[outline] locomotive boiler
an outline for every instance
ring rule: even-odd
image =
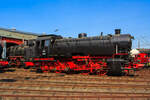
[[[87,55],[94,56],[112,56],[113,54],[120,53],[128,53],[130,51],[132,42],[131,39],[131,35],[127,34],[120,34],[117,29],[115,35],[100,36],[90,37],[80,37],[80,35],[85,34],[85,33],[80,34],[79,33],[79,38],[61,39],[53,40],[51,40],[55,42],[53,44],[52,42],[48,52],[46,52],[50,54],[51,55],[55,55],[55,54],[59,55],[70,56],[74,56],[78,55],[83,56],[89,56]]]
[[[61,36],[57,35],[44,35],[40,36],[35,40],[30,40],[28,46],[24,46],[12,47],[7,51],[11,53],[8,56],[11,62],[16,61],[17,65],[21,65],[23,62],[25,67],[29,67],[34,66],[37,70],[41,72],[45,71],[64,72],[78,72],[90,74],[97,73],[95,74],[103,75],[107,73],[110,73],[114,75],[120,75],[124,70],[128,70],[129,62],[129,53],[131,49],[133,37],[129,34],[120,34],[120,29],[116,29],[114,35],[109,34],[105,36],[103,36],[102,32],[100,36],[91,37],[87,37],[87,34],[83,33],[79,34],[79,38],[65,38]],[[22,62],[20,64],[20,61],[24,61]]]

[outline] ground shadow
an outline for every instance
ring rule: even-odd
[[[18,80],[12,79],[0,79],[0,82],[16,82]]]
[[[9,69],[5,70],[5,72],[13,72],[17,70],[15,69]]]

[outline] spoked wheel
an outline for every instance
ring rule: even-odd
[[[46,66],[41,66],[42,71],[44,72],[48,72],[49,68],[48,70],[48,66],[44,65]]]
[[[62,71],[60,70],[56,70],[55,73],[62,73]]]
[[[43,73],[43,72],[42,68],[37,68],[36,71],[38,73]]]
[[[60,67],[58,66],[56,66],[55,71],[55,73],[62,73],[62,71]]]
[[[106,75],[108,71],[106,70],[97,70],[96,73],[97,75],[102,76]]]
[[[50,69],[50,72],[59,73],[61,73],[61,70],[57,70],[56,66],[55,68]]]
[[[70,68],[68,67],[66,67],[64,71],[69,74],[70,72]]]
[[[127,75],[131,76],[134,76],[135,75],[135,71],[133,70],[124,70],[124,75],[129,76]]]
[[[73,74],[75,72],[71,69],[69,68],[71,67],[66,67],[65,69],[65,73],[69,74]]]
[[[82,75],[89,75],[91,73],[89,71],[81,70],[80,73]]]
[[[80,73],[83,75],[89,75],[89,72],[85,73]]]
[[[19,59],[16,59],[16,67],[19,68],[21,67],[21,63]]]
[[[56,72],[56,68],[52,67],[54,68],[50,68],[50,72]]]

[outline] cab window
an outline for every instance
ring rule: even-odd
[[[42,40],[41,43],[41,48],[44,48],[45,40]]]
[[[45,40],[45,47],[48,47],[50,43],[50,40]]]

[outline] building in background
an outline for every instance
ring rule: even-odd
[[[25,41],[32,39],[36,39],[38,35],[37,33],[26,32],[15,30],[17,29],[10,29],[0,28],[0,38],[1,40],[5,40],[6,42],[7,47],[14,45],[18,45],[23,43]]]
[[[37,33],[26,32],[15,30],[17,29],[10,29],[0,28],[0,44],[3,49],[3,52],[1,56],[3,57],[1,58],[5,58],[6,56],[6,49],[11,46],[23,44],[23,43],[27,44],[28,42],[28,40],[32,39],[36,39],[38,35]]]

